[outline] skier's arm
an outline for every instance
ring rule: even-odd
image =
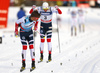
[[[62,11],[58,8],[57,4],[55,7],[59,14],[62,14]]]
[[[23,21],[24,16],[23,18],[19,19],[15,22],[15,35],[18,35],[18,28],[21,24]]]
[[[33,5],[31,10],[29,11],[30,15],[34,10],[36,7],[36,5]]]
[[[40,21],[36,21],[34,28],[35,32],[36,31],[38,27],[38,22]]]
[[[33,11],[33,9],[32,9],[29,11],[30,15]]]
[[[18,25],[15,21],[15,35],[18,35],[18,29],[19,23]]]

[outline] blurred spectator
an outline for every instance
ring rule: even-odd
[[[14,6],[14,0],[10,0],[10,5],[13,6]]]
[[[58,6],[62,6],[63,5],[63,1],[56,1],[56,2]]]
[[[25,6],[21,6],[20,9],[17,14],[17,18],[19,19],[26,15],[24,10],[23,7]]]
[[[76,2],[73,0],[72,1],[72,7],[76,7]]]
[[[97,0],[97,2],[100,8],[100,0]]]
[[[63,6],[67,6],[68,2],[67,1],[63,1]]]
[[[71,6],[71,3],[73,2],[69,1],[68,0],[68,4],[66,5]]]

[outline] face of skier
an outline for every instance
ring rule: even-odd
[[[42,5],[43,10],[46,12],[49,8],[49,4],[46,2],[45,1]]]
[[[36,17],[31,17],[31,18],[32,21],[36,21],[40,18]]]
[[[44,11],[47,12],[48,8],[43,8]]]

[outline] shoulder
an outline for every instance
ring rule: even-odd
[[[54,7],[50,7],[51,11],[54,11],[56,9]]]
[[[42,8],[42,6],[37,7],[38,10],[41,10]]]

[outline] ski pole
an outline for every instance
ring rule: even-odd
[[[61,53],[60,45],[60,41],[59,32],[58,21],[57,19],[57,25],[58,37],[58,43],[59,49],[59,53]],[[57,16],[57,12],[56,14],[56,18],[59,18]]]
[[[44,38],[45,38],[39,31],[35,30],[38,34],[39,32],[39,35],[43,37]],[[33,30],[34,30],[34,29],[33,28]]]
[[[39,35],[41,35],[39,31],[35,30],[35,32],[39,33]],[[33,28],[33,30],[34,30],[34,29]]]

